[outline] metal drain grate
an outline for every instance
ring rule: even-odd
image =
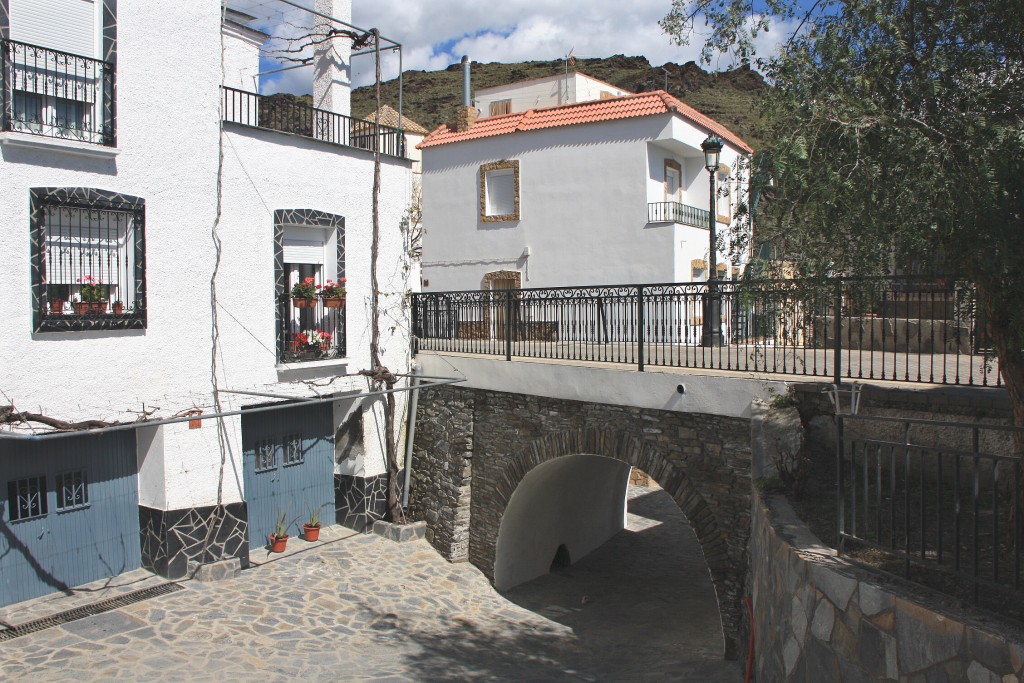
[[[0,642],[9,640],[91,616],[100,614],[155,597],[183,590],[185,588],[177,583],[167,583],[156,586],[128,593],[118,597],[108,599],[8,628],[0,629]]]

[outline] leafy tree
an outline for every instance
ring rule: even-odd
[[[928,0],[675,0],[662,25],[679,43],[689,43],[701,18],[711,27],[702,44],[705,61],[719,51],[731,50],[742,59],[755,58],[755,40],[762,32],[784,24],[790,31],[779,54],[759,61],[772,86],[764,101],[770,143],[755,155],[751,195],[762,197],[754,211],[759,239],[772,239],[801,274],[824,275],[831,273],[876,274],[913,266],[974,282],[977,301],[1013,404],[1016,424],[1024,427],[1024,12],[1017,1]],[[1017,439],[1018,452],[1024,452],[1024,439]]]

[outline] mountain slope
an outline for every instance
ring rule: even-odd
[[[667,63],[664,68],[652,66],[645,58],[617,55],[609,58],[578,59],[575,67],[578,71],[633,92],[641,92],[664,89],[668,71],[668,92],[728,127],[757,149],[761,122],[756,106],[757,99],[767,87],[760,75],[745,67],[723,73],[708,73],[692,62],[682,65]],[[430,130],[454,120],[455,109],[462,101],[461,64],[455,64],[440,72],[406,71],[404,75],[404,114]],[[523,62],[512,64],[490,63],[472,65],[473,88],[477,89],[564,73],[563,60]],[[374,110],[374,87],[368,86],[352,91],[352,111],[354,116],[365,116]],[[395,79],[382,83],[382,101],[397,107],[399,82]]]

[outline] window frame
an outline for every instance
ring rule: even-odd
[[[508,99],[496,100],[489,103],[488,108],[488,116],[495,116],[506,115],[512,113],[512,102],[511,98],[506,98]]]
[[[664,164],[664,201],[667,202],[681,203],[682,195],[682,185],[683,177],[681,164],[672,159],[665,159]],[[673,170],[676,174],[677,182],[677,190],[673,195],[669,191],[669,175]]]
[[[715,206],[716,220],[723,223],[731,223],[732,213],[732,193],[731,168],[722,162],[719,166],[716,176],[717,185]],[[719,213],[723,199],[725,202],[726,213]]]
[[[479,207],[480,221],[486,223],[516,221],[521,220],[520,171],[520,165],[519,160],[502,160],[481,165],[479,169]],[[497,171],[506,171],[511,169],[513,180],[513,214],[488,214],[487,199],[487,174]]]
[[[31,280],[33,307],[33,331],[38,332],[65,332],[94,330],[147,329],[145,249],[145,199],[100,189],[78,187],[74,188],[30,188]],[[134,288],[134,306],[127,314],[104,313],[85,316],[51,313],[49,304],[46,246],[47,236],[46,211],[51,207],[131,213],[134,243],[129,247],[133,250],[134,266],[132,274],[134,282],[125,285]]]

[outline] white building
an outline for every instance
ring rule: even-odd
[[[746,188],[740,158],[752,153],[750,146],[728,129],[664,92],[631,94],[580,74],[553,77],[478,91],[475,108],[461,114],[457,125],[437,128],[419,145],[423,153],[424,289],[429,292],[514,287],[546,287],[703,281],[708,278],[710,187],[701,144],[710,134],[724,139],[718,175],[717,233],[725,236],[737,205],[745,200]],[[718,277],[729,278],[742,267],[743,255],[731,259],[727,241],[717,253]]]
[[[322,521],[364,529],[383,514],[386,479],[379,396],[365,397],[369,383],[357,373],[370,367],[370,258],[374,152],[381,149],[379,278],[387,320],[404,318],[409,268],[399,227],[411,194],[411,168],[397,131],[348,119],[350,48],[341,38],[316,58],[315,109],[285,105],[254,93],[264,34],[246,16],[205,0],[164,3],[116,3],[112,0],[0,0],[4,107],[0,130],[0,256],[0,316],[6,323],[0,338],[0,405],[69,422],[127,423],[144,418],[156,425],[55,438],[39,421],[0,423],[0,496],[4,501],[0,550],[0,605],[144,565],[169,578],[184,576],[189,563],[248,557],[283,514],[293,536],[306,514],[320,506]],[[288,296],[292,285],[310,276],[318,283],[347,278],[347,305],[337,308],[323,300],[301,309]],[[410,363],[407,325],[381,325],[382,362],[395,373],[406,373]],[[317,0],[316,10],[343,21],[350,17],[348,0]],[[331,334],[322,345],[313,331]]]

